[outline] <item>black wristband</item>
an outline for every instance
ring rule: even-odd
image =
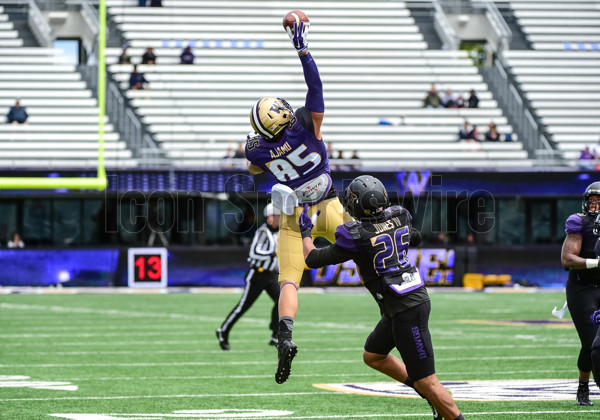
[[[306,230],[301,231],[301,233],[302,239],[306,238],[310,238],[312,236],[311,234],[311,230],[306,229]]]

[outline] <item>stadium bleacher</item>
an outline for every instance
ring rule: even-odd
[[[485,132],[488,123],[494,121],[502,134],[513,130],[466,51],[429,50],[404,2],[331,1],[302,1],[293,6],[303,10],[311,17],[310,45],[325,85],[326,117],[323,129],[324,139],[348,158],[353,150],[358,150],[363,168],[394,169],[411,167],[430,168],[501,168],[528,167],[534,165],[520,142],[479,143],[475,144],[457,142],[457,133],[465,118]],[[250,129],[248,111],[259,97],[280,95],[296,107],[303,106],[306,90],[299,62],[281,25],[287,5],[250,1],[230,1],[226,9],[217,1],[195,0],[163,0],[163,8],[139,8],[135,0],[108,0],[108,13],[126,39],[135,65],[147,47],[153,47],[158,58],[155,66],[138,66],[150,83],[150,90],[126,92],[127,96],[160,145],[168,152],[175,167],[218,168],[228,147],[237,147]],[[440,92],[449,88],[462,95],[475,88],[480,100],[479,109],[423,109],[423,99],[433,82]],[[108,48],[106,52],[109,70],[125,89],[133,65],[116,65],[121,48]],[[191,44],[196,55],[195,65],[178,65],[178,57],[183,47]],[[251,21],[247,24],[239,23],[239,15]]]
[[[535,109],[562,155],[571,165],[576,166],[579,153],[588,145],[596,143],[600,137],[599,121],[600,89],[598,83],[600,79],[600,6],[597,1],[581,0],[570,2],[558,1],[512,0],[510,3],[515,16],[534,47],[534,51],[505,51],[504,56],[509,67],[515,78]]]
[[[0,125],[0,166],[4,168],[96,168],[98,161],[98,114],[97,101],[74,66],[61,61],[57,50],[50,48],[20,47],[23,43],[4,10],[0,6],[0,113],[3,119],[18,98],[29,114],[28,123],[16,125],[6,124]],[[105,143],[105,163],[108,168],[137,166],[137,161],[132,158],[132,153],[106,118],[104,139]]]

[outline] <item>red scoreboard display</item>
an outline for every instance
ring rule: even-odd
[[[167,287],[167,252],[166,248],[128,248],[128,286],[142,288],[158,288]]]

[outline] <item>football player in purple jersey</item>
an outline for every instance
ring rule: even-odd
[[[302,240],[297,221],[304,205],[309,205],[308,211],[312,215],[322,211],[323,215],[313,230],[313,236],[322,236],[333,242],[336,227],[349,219],[332,187],[326,147],[322,139],[321,128],[325,110],[322,84],[316,64],[308,50],[307,43],[308,23],[298,22],[288,33],[298,54],[308,89],[304,106],[295,111],[284,99],[272,97],[261,98],[252,108],[250,118],[254,132],[247,137],[246,154],[250,174],[265,172],[272,174],[278,182],[272,189],[273,203],[283,206],[277,246],[277,256],[279,263],[279,281],[280,288],[278,346],[278,363],[275,379],[280,384],[286,381],[290,374],[292,361],[299,349],[292,340],[292,330],[298,307],[297,293],[305,266],[302,251]],[[279,201],[275,199],[275,191],[285,191],[285,196]]]
[[[431,308],[429,296],[417,268],[412,265],[407,258],[409,245],[418,245],[422,236],[412,225],[412,218],[409,212],[401,206],[390,206],[387,192],[384,186],[378,179],[364,174],[354,179],[345,190],[344,203],[348,213],[357,220],[338,226],[335,234],[336,242],[324,248],[316,249],[311,238],[312,221],[307,212],[301,213],[298,221],[303,239],[303,252],[307,266],[313,268],[337,264],[351,259],[355,262],[362,281],[380,307],[381,319],[367,339],[364,347],[363,360],[369,366],[417,390],[432,406],[434,419],[464,419],[450,394],[439,381],[435,372],[434,353],[428,323]],[[402,360],[389,353],[394,347],[398,349]]]
[[[593,405],[589,398],[589,381],[592,368],[592,347],[598,328],[590,319],[590,314],[600,307],[600,278],[599,261],[594,249],[597,239],[594,233],[594,220],[600,211],[600,182],[594,182],[587,187],[584,193],[582,205],[582,213],[571,214],[565,224],[566,237],[562,246],[561,257],[561,263],[569,272],[566,288],[567,304],[581,343],[577,364],[579,372],[579,384],[576,397],[577,404],[587,406]]]

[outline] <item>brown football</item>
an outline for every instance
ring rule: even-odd
[[[309,23],[309,19],[305,13],[299,10],[295,10],[288,12],[285,16],[283,20],[283,25],[284,29],[288,27],[293,30],[294,24],[296,22],[300,23],[301,21]]]

